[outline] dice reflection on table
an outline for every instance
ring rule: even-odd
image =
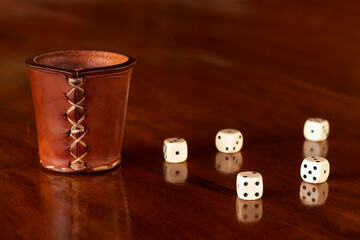
[[[329,192],[329,186],[327,182],[320,184],[314,184],[308,183],[303,181],[300,186],[299,195],[301,200],[304,205],[313,206],[318,206],[322,205],[326,202]]]
[[[184,183],[185,183],[188,175],[188,171],[187,164],[186,162],[178,163],[169,163],[165,161],[164,162],[164,168],[163,166],[164,174],[164,178],[166,182],[179,184]]]
[[[318,156],[322,157],[326,157],[328,152],[328,144],[327,140],[323,141],[317,142],[306,140],[305,139],[303,146],[303,156],[305,157]]]
[[[248,223],[253,223],[258,221],[262,218],[263,210],[262,204],[262,200],[251,200],[253,201],[243,200],[237,197],[236,204],[236,210],[237,218],[239,222]]]
[[[227,174],[234,173],[239,171],[242,165],[243,160],[242,158],[242,154],[239,152],[231,154],[219,152],[216,154],[215,161],[215,168],[220,172]]]

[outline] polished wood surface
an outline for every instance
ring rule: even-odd
[[[247,239],[360,239],[360,166],[359,162],[360,148],[360,43],[359,16],[360,3],[356,1],[243,1],[185,1],[161,0],[149,1],[81,0],[69,1],[51,0],[1,0],[0,5],[0,224],[0,239]],[[121,167],[108,172],[84,175],[59,174],[42,169],[39,164],[34,113],[27,70],[24,63],[25,58],[40,53],[66,49],[93,49],[128,53],[137,58],[131,85]],[[330,123],[330,135],[323,152],[331,165],[328,187],[327,200],[318,205],[306,205],[300,197],[300,165],[308,146],[302,134],[302,128],[306,119],[313,116],[327,118]],[[237,200],[235,188],[236,172],[258,170],[264,178],[264,194],[258,206],[258,218],[251,222],[244,221],[243,204]],[[227,127],[240,129],[244,136],[244,146],[235,166],[217,158],[214,140],[217,131]],[[162,143],[165,138],[173,136],[185,137],[189,146],[189,158],[185,164],[169,165],[163,162]]]

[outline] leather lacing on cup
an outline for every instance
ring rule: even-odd
[[[82,170],[88,168],[83,158],[85,157],[88,152],[88,146],[83,140],[86,134],[86,127],[81,124],[85,118],[85,110],[83,106],[82,106],[85,100],[85,90],[81,87],[84,82],[84,78],[67,78],[68,82],[73,88],[66,94],[66,98],[71,105],[71,106],[66,113],[67,119],[72,125],[69,136],[74,140],[68,149],[71,156],[76,159],[69,163],[69,167],[74,170]],[[70,96],[77,93],[81,93],[82,97],[78,100],[72,101]],[[78,116],[75,120],[71,119],[69,115],[72,111],[77,111]],[[86,150],[81,153],[80,148],[80,144]],[[77,150],[76,154],[74,154],[73,149]]]

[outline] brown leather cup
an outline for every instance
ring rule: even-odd
[[[69,173],[74,172],[96,172],[110,169],[120,164],[122,143],[129,87],[132,70],[136,60],[129,55],[100,51],[64,51],[47,53],[26,59],[29,70],[33,102],[35,111],[40,161],[41,165],[50,170]]]

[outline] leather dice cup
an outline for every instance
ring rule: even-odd
[[[43,167],[57,172],[96,172],[110,169],[120,164],[121,158],[121,151],[125,120],[129,86],[132,70],[136,61],[133,57],[123,54],[100,51],[63,51],[49,53],[31,57],[26,60],[29,71],[32,95],[35,113],[40,162]]]

